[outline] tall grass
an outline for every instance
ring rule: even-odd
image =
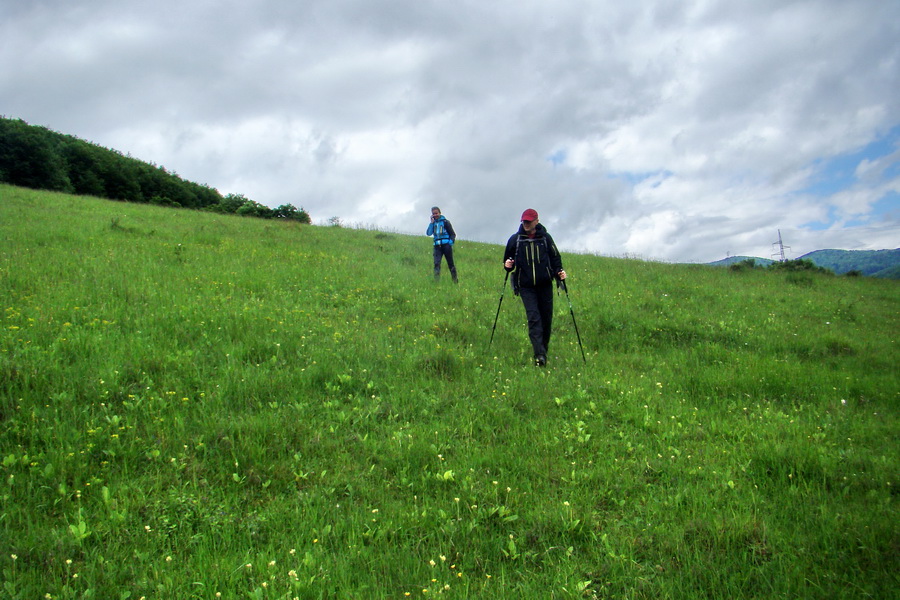
[[[588,358],[583,364],[565,295],[558,297],[549,366],[532,367],[519,299],[506,293],[492,347],[487,346],[503,280],[501,247],[462,241],[456,250],[461,282],[431,282],[429,239],[376,231],[307,226],[111,202],[0,186],[0,567],[3,595],[10,598],[524,598],[889,598],[898,590],[897,425],[900,290],[894,281],[715,269],[578,255],[564,255],[573,307]]]

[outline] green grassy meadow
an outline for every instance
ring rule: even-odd
[[[0,596],[10,599],[129,598],[895,598],[900,586],[898,411],[900,396],[900,287],[896,281],[666,264],[564,253],[572,304],[588,361],[583,363],[565,294],[558,297],[548,368],[532,367],[521,302],[505,292],[493,344],[487,346],[503,283],[501,246],[462,241],[455,248],[461,283],[432,282],[430,238],[379,231],[310,226],[116,202],[0,186]],[[498,242],[514,231],[512,222],[498,225]]]

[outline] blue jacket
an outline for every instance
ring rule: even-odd
[[[455,241],[456,235],[450,222],[442,215],[427,226],[426,235],[434,236],[434,245],[453,244]]]

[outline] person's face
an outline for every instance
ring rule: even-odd
[[[522,220],[523,229],[528,233],[531,233],[535,228],[539,221],[538,218],[530,221],[526,220]]]
[[[432,210],[432,218],[435,219],[441,215],[441,213],[440,211],[435,209],[436,210]]]

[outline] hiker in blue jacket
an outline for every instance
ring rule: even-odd
[[[457,272],[453,257],[453,246],[456,238],[456,234],[451,224],[441,213],[440,208],[435,206],[431,210],[432,214],[431,219],[426,231],[426,235],[433,236],[434,240],[433,250],[434,268],[434,276],[436,283],[440,278],[442,257],[446,257],[447,265],[450,271],[454,283],[458,283]]]
[[[522,215],[519,230],[508,239],[504,254],[504,268],[512,274],[512,285],[515,294],[521,297],[525,309],[530,339],[533,348],[535,365],[544,366],[547,360],[547,351],[551,335],[553,311],[553,280],[560,281],[566,279],[566,273],[563,269],[560,254],[552,238],[543,225],[539,223],[538,214],[534,209],[527,209]]]

